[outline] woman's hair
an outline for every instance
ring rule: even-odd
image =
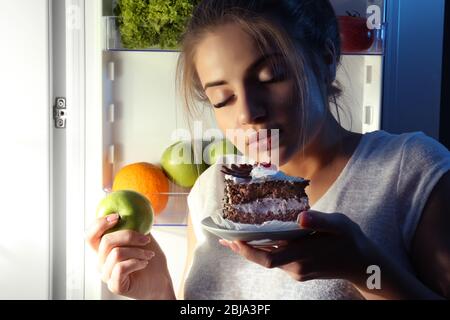
[[[196,7],[181,39],[181,53],[179,57],[177,69],[177,85],[189,115],[193,118],[193,111],[197,109],[198,102],[208,103],[208,99],[203,89],[194,64],[196,48],[206,35],[215,31],[218,27],[231,23],[237,24],[254,39],[262,54],[266,54],[274,50],[281,53],[282,61],[288,66],[289,76],[294,79],[295,87],[292,98],[302,106],[308,101],[307,81],[303,66],[308,62],[319,82],[324,101],[331,102],[337,107],[336,98],[342,93],[334,79],[330,79],[326,67],[326,49],[330,43],[334,46],[336,63],[338,65],[341,57],[339,29],[336,15],[328,0],[203,0]],[[307,115],[304,108],[300,107],[303,121],[307,121]]]

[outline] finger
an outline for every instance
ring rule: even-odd
[[[101,218],[96,219],[91,225],[88,229],[85,234],[85,238],[88,243],[93,250],[97,251],[99,246],[100,240],[104,233],[108,230],[116,225],[119,220],[119,215],[115,213]]]
[[[239,253],[245,257],[249,260],[267,268],[272,268],[277,267],[285,271],[293,278],[298,281],[306,281],[319,278],[320,273],[310,267],[312,264],[305,260],[294,260],[286,263],[281,259],[276,256],[283,252],[287,249],[278,249],[279,251],[275,250],[268,252],[258,249],[252,247],[241,241],[237,241],[236,243],[239,247]]]
[[[257,249],[267,252],[272,252],[278,248],[271,246],[263,246],[259,247],[258,245],[258,247],[252,246],[256,249]]]
[[[311,256],[311,253],[307,246],[302,247],[299,243],[293,243],[282,247],[276,248],[270,251],[270,255],[267,259],[271,260],[265,262],[272,268],[278,267],[292,263],[301,261]]]
[[[315,279],[319,279],[323,278],[321,273],[318,269],[317,264],[313,263],[309,260],[304,261],[298,261],[284,265],[278,267],[288,273],[291,277],[297,281],[301,281],[302,282]]]
[[[228,241],[224,239],[219,239],[219,243],[223,246],[231,249],[231,247],[229,241]]]
[[[288,242],[286,241],[280,241],[279,244],[271,246],[251,246],[244,242],[240,241],[233,242],[221,239],[219,241],[223,246],[227,247],[232,250],[236,253],[239,253],[249,260],[259,264],[263,266],[271,268],[279,266],[281,262],[277,262],[275,258],[278,253],[285,250]],[[292,258],[289,262],[293,261]]]
[[[273,268],[277,267],[294,262],[301,261],[305,259],[311,255],[311,251],[307,248],[311,246],[307,246],[303,249],[300,241],[292,242],[287,245],[276,248],[269,249],[267,248],[255,248],[245,243],[240,241],[236,241],[236,245],[240,247],[239,248],[238,252],[249,260],[257,263],[267,268]]]
[[[252,244],[251,246],[258,249],[268,251],[275,251],[288,245],[289,242],[284,240],[280,240],[271,244],[265,245],[264,244],[260,245],[254,245]]]
[[[101,267],[102,273],[101,279],[106,283],[110,279],[112,271],[115,265],[120,262],[131,259],[147,260],[148,261],[154,257],[155,253],[152,251],[139,248],[127,247],[114,247],[111,251],[106,260],[102,268]]]
[[[132,230],[122,230],[104,235],[101,239],[98,251],[99,265],[103,266],[104,263],[111,250],[116,247],[140,247],[144,246],[150,242],[151,238],[148,236],[144,235]]]
[[[233,252],[238,253],[239,253],[239,247],[236,243],[236,242],[231,241],[223,239],[221,239],[220,238],[219,243],[228,248],[232,250]]]
[[[272,261],[272,257],[273,253],[268,251],[255,248],[242,241],[237,241],[232,244],[237,247],[233,251],[243,256],[247,259],[264,267],[269,268],[273,268]]]
[[[302,228],[309,229],[321,232],[340,234],[351,232],[350,228],[353,228],[354,222],[345,215],[340,213],[324,213],[316,211],[310,210],[301,213],[301,217],[299,219],[299,223]]]
[[[132,273],[146,268],[148,264],[147,260],[130,259],[117,263],[114,267],[111,274],[111,278],[107,281],[108,289],[112,292],[119,295],[123,295],[127,293],[130,289],[130,274]]]
[[[289,241],[283,240],[279,240],[275,243],[274,247],[279,248],[287,246],[289,243]]]

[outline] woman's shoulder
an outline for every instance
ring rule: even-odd
[[[432,184],[436,182],[442,174],[450,170],[450,154],[449,150],[435,139],[421,132],[413,132],[398,134],[392,134],[385,131],[376,131],[364,135],[360,153],[358,160],[362,170],[368,171],[371,168],[375,168],[379,175],[395,175],[398,189],[410,190],[415,186],[421,183]]]
[[[390,146],[393,145],[402,146],[407,143],[412,142],[417,142],[418,144],[422,144],[427,141],[434,140],[420,131],[402,133],[398,134],[392,133],[382,130],[378,130],[376,131],[370,132],[363,134],[363,139],[367,142],[374,144],[386,145]]]
[[[424,161],[433,161],[433,159],[450,157],[448,149],[433,138],[420,131],[397,134],[391,133],[381,130],[364,134],[362,141],[362,149],[365,149],[365,153],[371,156],[380,155],[385,158],[396,159],[402,161],[408,161],[414,159]]]
[[[450,153],[447,148],[434,139],[421,132],[414,132],[398,134],[393,134],[381,130],[364,134],[356,150],[350,160],[345,172],[346,180],[354,182],[356,180],[372,181],[378,185],[381,181],[395,181],[398,186],[413,184],[419,181],[429,181],[429,175],[440,175],[450,169]]]

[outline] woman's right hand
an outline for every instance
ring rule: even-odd
[[[98,266],[101,276],[102,281],[106,283],[109,290],[115,294],[121,295],[136,299],[175,299],[172,283],[168,270],[165,256],[158,244],[151,235],[144,235],[132,230],[123,230],[105,234],[105,232],[113,227],[118,221],[118,214],[112,214],[105,217],[99,218],[91,225],[86,235],[86,241],[97,253],[99,261]]]

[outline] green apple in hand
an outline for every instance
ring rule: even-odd
[[[137,192],[129,190],[119,190],[121,191],[116,191],[109,194],[99,203],[97,210],[97,218],[99,218],[115,213],[119,214],[120,218],[116,226],[107,232],[111,232],[128,229],[136,231],[145,234],[149,231],[153,223],[153,217],[154,215],[153,210],[149,201],[146,197]]]
[[[178,185],[187,188],[189,188],[193,186],[197,178],[207,169],[208,165],[201,159],[196,164],[193,150],[191,143],[187,141],[179,141],[168,147],[163,153],[161,159],[161,166],[169,178]]]
[[[215,164],[219,157],[229,154],[239,155],[241,154],[239,150],[227,139],[218,139],[220,140],[215,140],[208,145],[205,149],[204,153],[206,159],[205,159],[208,164]]]

